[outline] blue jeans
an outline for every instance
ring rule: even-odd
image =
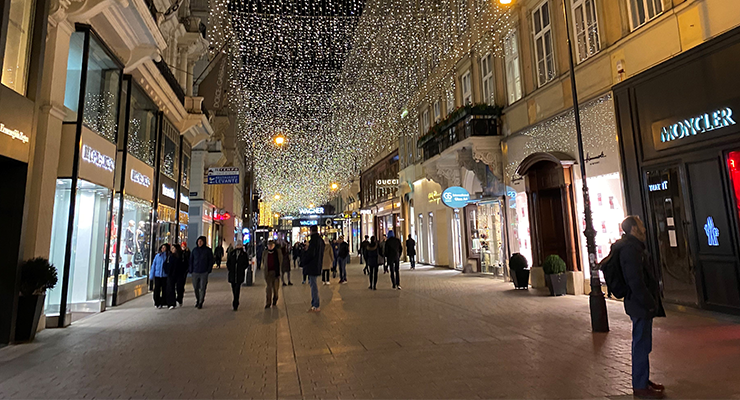
[[[347,279],[346,270],[347,258],[344,258],[340,257],[336,259],[339,265],[340,279],[340,281],[346,281]]]
[[[649,355],[652,349],[652,318],[640,318],[630,317],[633,323],[632,336],[632,385],[634,389],[644,389],[648,388],[650,370],[649,363]]]
[[[311,293],[311,306],[314,308],[319,308],[320,305],[318,288],[317,281],[318,276],[313,276],[309,275],[308,277]]]

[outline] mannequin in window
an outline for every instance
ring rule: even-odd
[[[135,234],[135,220],[129,220],[127,229],[124,236],[125,242],[125,249],[124,253],[125,259],[125,270],[129,270],[129,277],[131,277],[130,271],[132,270],[132,258],[136,251],[134,238]]]
[[[148,254],[146,247],[145,225],[145,221],[139,221],[138,225],[138,229],[136,231],[136,251],[141,255],[138,257],[139,261],[137,264],[137,267],[145,263],[144,254]],[[140,268],[136,268],[136,272],[135,273],[137,277],[141,276]]]

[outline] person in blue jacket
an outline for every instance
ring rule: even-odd
[[[160,246],[159,250],[152,263],[149,276],[150,282],[150,287],[153,287],[153,296],[155,307],[160,309],[167,305],[172,309],[174,308],[174,304],[169,304],[165,295],[167,288],[167,283],[168,271],[170,267],[169,259],[171,255],[170,252],[170,246],[166,243]]]

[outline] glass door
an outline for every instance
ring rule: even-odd
[[[429,225],[428,246],[429,251],[428,258],[429,263],[433,265],[435,263],[434,248],[434,219],[433,212],[429,212],[428,217],[429,215]]]
[[[462,254],[462,237],[461,233],[460,210],[455,208],[453,213],[452,230],[453,261],[455,269],[462,270],[463,265]]]
[[[425,254],[425,249],[423,245],[424,232],[423,225],[423,214],[420,213],[418,216],[418,227],[419,231],[417,247],[417,257],[422,261],[426,261]]]

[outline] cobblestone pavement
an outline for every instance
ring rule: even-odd
[[[297,270],[292,273],[295,286],[283,287],[277,308],[264,310],[264,280],[258,271],[255,287],[243,288],[241,310],[233,312],[224,270],[213,272],[203,310],[195,309],[191,290],[186,295],[186,308],[157,311],[148,295],[111,310],[80,320],[68,328],[42,331],[34,343],[0,349],[0,398],[631,398],[630,371],[630,325],[620,303],[608,302],[611,330],[608,334],[591,334],[587,296],[548,297],[534,291],[515,291],[512,285],[493,278],[425,267],[412,271],[402,267],[402,291],[391,290],[389,276],[381,274],[377,291],[369,291],[357,260],[349,268],[349,284],[321,287],[321,313],[309,313],[309,286],[301,285]],[[666,319],[656,320],[654,334],[653,377],[667,385],[670,398],[740,398],[740,326],[736,318],[702,312],[673,310]]]

